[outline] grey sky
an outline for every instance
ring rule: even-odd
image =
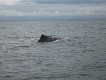
[[[106,16],[106,8],[105,10],[106,6],[106,0],[0,0],[0,16],[76,16],[74,17],[79,16],[77,17],[84,16],[95,16],[97,17],[100,16],[98,17],[103,16],[101,17],[105,16]]]
[[[102,3],[106,3],[106,0],[31,0],[37,2],[37,3],[50,4],[86,4],[84,3],[91,4],[95,4]]]

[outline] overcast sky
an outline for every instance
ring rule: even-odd
[[[106,16],[106,0],[0,0],[0,16],[79,16],[77,17],[84,16],[97,16],[101,17]]]

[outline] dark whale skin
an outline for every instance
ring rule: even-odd
[[[57,38],[51,36],[47,36],[43,34],[42,34],[39,40],[37,41],[40,42],[51,42],[57,40]]]

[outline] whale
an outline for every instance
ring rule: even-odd
[[[39,37],[41,38],[37,41],[40,42],[52,42],[57,40],[58,38],[50,36],[47,36],[43,34]]]

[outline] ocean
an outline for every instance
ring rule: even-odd
[[[0,22],[0,80],[106,80],[106,21],[22,21],[18,22]],[[39,43],[37,42],[42,34],[44,34],[50,36],[54,36],[59,38],[59,40],[52,42]]]

